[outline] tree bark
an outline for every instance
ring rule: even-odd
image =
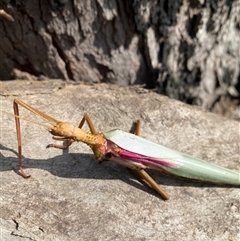
[[[41,0],[36,7],[36,2],[28,1],[11,1],[3,0],[0,7],[13,16],[16,21],[10,22],[1,18],[0,25],[0,49],[1,53],[0,66],[0,79],[30,79],[59,78],[67,80],[83,80],[89,82],[106,82],[121,85],[145,84],[149,87],[157,87],[159,92],[188,103],[196,104],[211,110],[221,98],[239,98],[240,88],[240,77],[239,73],[240,59],[240,39],[239,35],[240,21],[240,5],[239,0],[231,1],[224,0],[216,1],[212,0],[204,1],[189,0],[175,1],[126,1],[118,0],[106,1],[102,0],[90,1],[51,1]]]

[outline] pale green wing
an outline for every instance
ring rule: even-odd
[[[169,166],[174,166],[172,167],[165,167],[161,165],[150,165],[143,163],[150,168],[164,171],[167,173],[182,177],[198,180],[206,181],[210,182],[230,184],[235,185],[240,185],[240,172],[230,170],[197,158],[195,158],[177,151],[149,141],[133,134],[129,133],[119,130],[115,130],[105,133],[104,132],[104,137],[109,140],[113,142],[123,149],[128,151],[142,155],[147,157],[155,158],[160,160],[164,160],[170,164]],[[134,158],[130,160],[134,162]]]

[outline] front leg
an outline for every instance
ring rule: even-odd
[[[18,155],[19,167],[19,171],[21,175],[25,178],[29,178],[31,176],[27,174],[26,174],[23,169],[22,160],[22,146],[21,135],[21,131],[19,113],[18,103],[14,100],[13,102],[13,106],[15,118],[16,130],[18,146]]]

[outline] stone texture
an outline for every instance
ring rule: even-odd
[[[239,188],[218,186],[171,178],[154,171],[148,171],[153,177],[171,196],[170,201],[164,201],[151,190],[137,181],[126,168],[106,162],[97,163],[89,147],[81,143],[73,143],[68,152],[55,149],[45,149],[46,145],[53,141],[50,135],[44,128],[22,120],[23,155],[25,171],[32,176],[28,179],[24,179],[16,173],[18,169],[17,156],[17,146],[15,134],[15,124],[12,116],[1,114],[0,172],[1,176],[0,205],[0,240],[14,241],[19,240],[146,240],[223,241],[227,240],[238,241],[240,237]],[[78,124],[83,114],[88,111],[98,131],[106,131],[116,128],[129,131],[132,122],[139,118],[143,121],[142,136],[147,139],[226,167],[240,171],[239,154],[239,123],[159,95],[141,88],[118,87],[106,84],[90,85],[68,83],[60,81],[45,81],[39,82],[21,81],[1,82],[2,86],[33,106],[57,119]],[[12,113],[12,100],[1,94],[0,108]],[[39,122],[39,119],[21,108],[20,115]]]

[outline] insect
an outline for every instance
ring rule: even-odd
[[[0,16],[8,20],[9,21],[14,22],[14,18],[12,16],[2,9],[0,9]]]
[[[20,170],[20,174],[26,178],[31,177],[24,172],[22,165],[22,154],[21,141],[20,118],[18,105],[21,106],[40,117],[50,125],[48,126],[44,125],[53,136],[53,140],[64,141],[63,145],[54,144],[50,144],[46,147],[51,147],[63,149],[68,148],[73,142],[78,141],[85,143],[91,148],[98,162],[106,160],[119,164],[128,168],[140,179],[162,196],[164,200],[169,199],[169,195],[147,174],[146,169],[153,169],[172,176],[187,178],[195,180],[220,184],[227,184],[240,186],[240,173],[190,156],[139,137],[140,132],[141,122],[138,120],[132,133],[128,133],[120,130],[115,130],[102,133],[97,132],[89,115],[85,113],[78,127],[68,122],[61,122],[51,117],[13,96],[7,91],[0,88],[1,91],[13,98],[14,114],[15,118],[18,146],[18,157]],[[90,132],[86,132],[82,130],[84,123],[88,125]]]

